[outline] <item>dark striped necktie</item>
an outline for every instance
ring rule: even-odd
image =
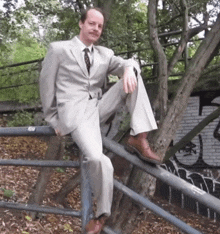
[[[89,74],[90,70],[90,65],[91,67],[90,60],[88,54],[89,50],[90,49],[86,48],[84,50],[85,54],[84,52],[84,58],[88,72]]]

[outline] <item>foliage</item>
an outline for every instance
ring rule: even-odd
[[[32,218],[30,216],[26,215],[25,218],[26,219],[29,221],[32,221]]]
[[[142,67],[142,74],[146,82],[157,81],[158,74],[156,66],[148,64],[155,64],[157,61],[154,51],[150,47],[148,26],[147,1],[135,0],[124,1],[100,0],[83,1],[55,0],[25,0],[23,5],[18,6],[16,1],[11,0],[9,1],[4,0],[6,11],[0,13],[2,32],[0,32],[1,43],[0,44],[1,53],[0,66],[11,64],[16,62],[20,62],[37,59],[44,57],[48,44],[52,41],[69,39],[78,34],[79,30],[78,23],[80,17],[80,13],[86,6],[93,5],[107,9],[107,24],[99,44],[112,48],[116,53],[126,58],[133,57],[138,60]],[[21,84],[25,84],[27,86],[11,89],[2,89],[0,96],[0,100],[18,100],[21,102],[29,102],[39,99],[38,86],[31,83],[37,82],[39,74],[38,71],[39,68],[38,63],[24,67],[6,69],[0,72],[3,78],[0,82],[0,87],[6,87]],[[183,26],[183,11],[182,0],[157,1],[161,4],[157,11],[157,24],[159,33],[178,31],[182,30]],[[187,4],[189,12],[189,27],[191,28],[203,25],[207,23],[211,24],[215,18],[219,8],[220,3],[216,0],[188,0]],[[158,37],[164,48],[169,63],[179,43],[180,34],[170,34]],[[188,57],[192,57],[200,44],[200,41],[196,41],[198,37],[197,35],[192,42],[188,43]],[[177,74],[184,73],[185,67],[184,62],[180,61],[173,68],[172,73]],[[173,46],[166,46],[172,42]],[[184,53],[181,59],[184,60]],[[23,70],[29,70],[24,73]]]
[[[216,19],[217,14],[220,8],[219,0],[151,0],[147,1],[135,0],[106,0],[75,1],[67,0],[25,0],[25,4],[21,7],[14,9],[15,1],[9,0],[6,13],[0,12],[2,31],[0,33],[1,41],[0,45],[2,56],[0,63],[4,65],[23,60],[31,59],[35,56],[33,50],[37,51],[36,56],[44,56],[46,48],[51,41],[68,39],[79,33],[78,24],[80,12],[88,5],[101,6],[109,11],[108,20],[100,44],[112,48],[116,53],[127,58],[132,57],[136,58],[143,67],[142,72],[144,78],[154,78],[154,82],[158,82],[158,97],[155,103],[155,109],[160,117],[159,128],[151,139],[157,152],[164,155],[174,135],[187,104],[187,100],[197,80],[201,70],[205,67],[204,73],[200,80],[206,84],[215,84],[210,75],[219,75],[219,56],[214,59],[212,55],[206,65],[200,68],[198,64],[193,64],[197,74],[187,72],[187,65],[197,53],[202,43],[196,39],[202,36],[206,37]],[[4,85],[13,85],[22,82],[36,81],[38,72],[32,74],[24,73],[17,76],[11,74],[11,70],[6,69],[0,87]],[[30,87],[21,91],[4,92],[4,97],[25,101],[34,100],[39,96]],[[134,168],[132,175],[127,181],[129,186],[143,189],[142,193],[146,195],[149,183],[144,174],[136,173]],[[127,212],[131,211],[130,203],[125,206],[118,203],[120,207],[126,208],[119,213],[122,226],[127,222],[127,230],[133,222],[124,220],[128,217]],[[181,80],[184,86],[179,83],[175,87],[175,91],[178,95],[167,95],[171,89],[169,81],[173,73],[178,74],[177,78]],[[26,121],[31,121],[31,116],[21,115],[16,117],[13,124],[21,120],[22,124],[29,125]],[[157,43],[153,50],[150,46],[155,38]],[[146,2],[151,3],[151,8],[147,14],[148,8]],[[19,56],[21,51],[27,53],[23,56]],[[33,66],[28,65],[28,69],[35,70]],[[159,3],[155,11],[151,10]],[[66,225],[65,230],[72,230]],[[184,50],[187,42],[188,49]],[[179,95],[179,100],[174,98]],[[219,53],[216,49],[215,55]],[[202,57],[198,59],[205,61]],[[185,78],[183,74],[188,74]],[[152,12],[153,16],[149,19]],[[118,228],[121,225],[117,223]]]
[[[81,10],[85,7],[81,0],[78,4],[71,1],[61,1],[56,0],[52,1],[43,0],[26,0],[24,4],[16,8],[16,1],[10,1],[10,6],[6,4],[7,13],[0,12],[3,20],[2,43],[0,43],[1,53],[0,66],[43,58],[46,52],[46,48],[51,41],[58,40],[65,40],[71,38],[79,33],[78,23]],[[140,50],[147,42],[147,21],[146,12],[147,8],[145,4],[140,1],[130,0],[132,1],[116,1],[115,4],[111,4],[111,12],[106,29],[103,34],[100,44],[110,47],[117,53],[125,51]],[[38,63],[30,65],[22,66],[0,70],[0,74],[3,78],[0,82],[0,90],[1,88],[0,100],[17,100],[21,102],[26,102],[35,101],[39,99],[38,87],[39,67]],[[127,57],[136,56],[140,61],[144,61],[150,55],[149,51],[142,51],[137,53],[125,53],[121,56]],[[91,1],[92,4],[104,7],[109,1]],[[25,86],[17,86],[21,84]]]
[[[3,188],[0,188],[0,190],[4,191],[3,192],[3,196],[7,198],[11,198],[14,194],[15,192],[11,190]]]
[[[0,83],[0,87],[1,91],[0,96],[0,100],[17,100],[22,103],[31,102],[39,100],[39,90],[38,86],[39,68],[39,63],[29,64],[1,70],[0,71],[1,78]],[[44,57],[46,49],[42,46],[35,40],[29,36],[30,30],[23,30],[23,34],[15,41],[13,43],[7,44],[7,49],[1,52],[5,55],[1,57],[0,61],[0,65],[12,64],[22,62],[38,59]]]
[[[56,171],[56,172],[60,173],[64,173],[65,172],[65,168],[63,168],[59,167],[55,169]]]
[[[32,113],[25,111],[21,111],[19,112],[18,112],[13,116],[11,121],[8,121],[7,126],[8,124],[8,127],[26,126],[30,126],[34,124],[34,118],[33,113]]]

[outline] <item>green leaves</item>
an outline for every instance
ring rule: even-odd
[[[3,188],[0,188],[1,191],[3,191],[3,196],[7,198],[11,198],[14,194],[15,192],[11,190]]]
[[[56,171],[56,172],[60,173],[64,173],[65,172],[65,168],[63,168],[59,167],[55,169]]]
[[[9,127],[24,126],[29,126],[34,125],[34,118],[32,113],[25,111],[19,111],[21,112],[17,112],[13,117],[11,121],[8,121],[8,125]]]
[[[68,224],[64,224],[64,226],[63,226],[65,231],[69,231],[69,232],[73,233],[73,231],[70,225],[71,224],[66,223]]]
[[[9,100],[16,100],[23,103],[39,100],[39,90],[38,86],[39,68],[39,63],[34,63],[15,67],[7,68],[0,71],[0,77],[1,75],[0,84],[0,90],[1,88],[0,97],[0,101]],[[30,37],[28,31],[25,31],[18,39],[16,42],[10,43],[5,44],[7,49],[3,50],[2,53],[5,56],[1,56],[0,61],[0,65],[7,65],[22,62],[39,59],[45,57],[46,49],[34,38]]]
[[[31,221],[32,221],[32,218],[31,217],[26,215],[25,218],[26,220]]]

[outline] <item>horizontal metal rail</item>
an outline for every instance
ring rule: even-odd
[[[166,220],[173,224],[175,224],[176,227],[180,227],[179,228],[187,233],[192,234],[200,234],[202,233],[193,228],[188,225],[182,221],[164,210],[150,201],[146,198],[142,196],[135,192],[116,180],[114,180],[114,184],[117,189],[121,191],[128,196],[133,200],[138,203],[152,211],[159,216],[163,217]]]
[[[50,213],[60,215],[78,217],[84,219],[82,211],[88,209],[88,207],[83,207],[81,211],[75,211],[71,209],[51,207],[46,207],[34,204],[26,204],[16,203],[4,202],[0,202],[0,208],[12,209],[23,210],[37,212],[46,213]],[[0,166],[22,166],[45,167],[80,167],[80,162],[76,161],[51,160],[26,160],[16,159],[18,160],[10,159],[11,160],[0,159]],[[35,127],[31,126],[29,127],[0,128],[0,136],[51,136],[55,135],[55,131],[51,128],[46,126],[39,126]],[[84,177],[81,184],[88,183]],[[81,228],[84,229],[85,224]],[[83,184],[82,187],[86,187]],[[86,189],[88,193],[88,188],[86,188]]]
[[[144,171],[152,175],[158,179],[159,179],[172,187],[179,190],[183,193],[191,197],[220,214],[220,200],[217,198],[207,193],[203,190],[191,184],[180,178],[158,166],[145,163],[137,157],[132,154],[128,153],[124,148],[124,147],[117,143],[105,137],[103,137],[103,143],[106,148],[119,156],[123,157],[129,161],[134,165],[138,167]]]
[[[108,234],[121,234],[121,231],[120,233],[116,232],[114,231],[116,230],[113,230],[108,226],[105,225],[103,229],[104,232]]]
[[[51,160],[29,160],[13,159],[9,160],[3,159],[1,160],[0,158],[0,165],[3,166],[23,166],[40,167],[73,167],[73,168],[81,166],[79,165],[81,164],[77,161],[73,161]]]
[[[46,207],[37,205],[29,204],[14,203],[8,202],[1,202],[0,200],[0,206],[1,208],[10,209],[21,210],[38,212],[43,213],[47,213],[61,215],[77,217],[81,217],[81,211],[76,211],[69,209],[60,208],[52,207]]]
[[[11,209],[19,210],[23,210],[33,212],[45,213],[52,214],[67,216],[75,217],[80,218],[82,217],[82,211],[78,211],[70,209],[63,208],[49,207],[36,205],[30,204],[13,203],[9,202],[1,202],[0,200],[0,208]],[[118,234],[106,225],[104,228],[105,233],[110,234]]]
[[[220,200],[195,186],[190,184],[182,179],[174,175],[158,166],[153,165],[144,163],[140,159],[126,151],[123,146],[103,136],[103,143],[106,148],[116,154],[126,159],[139,168],[148,173],[152,175],[171,186],[194,198],[195,199],[220,214]],[[116,181],[115,186],[136,201],[147,207],[160,216],[161,216],[172,223],[176,226],[188,233],[200,233],[183,222],[155,205],[150,203],[147,199],[142,197],[138,194],[131,190],[125,187]],[[47,126],[42,126],[40,127],[30,127],[8,128],[0,128],[0,136],[26,136],[55,135],[54,130]],[[71,162],[68,161],[66,165]],[[20,160],[13,160],[16,161],[20,161]],[[5,159],[1,161],[6,161]],[[21,160],[22,162],[26,160]]]
[[[11,67],[15,67],[29,64],[43,61],[44,58],[40,58],[42,59],[33,60],[19,63],[12,64],[4,66],[2,66],[1,65],[0,70]]]
[[[55,132],[51,127],[47,126],[29,126],[27,127],[0,127],[0,137],[7,136],[50,136],[55,135]]]

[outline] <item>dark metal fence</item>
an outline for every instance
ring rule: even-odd
[[[0,159],[0,165],[4,166],[12,165],[17,166],[52,167],[81,167],[81,195],[82,209],[81,211],[77,211],[66,209],[47,207],[31,204],[24,204],[4,202],[0,202],[0,207],[8,209],[14,209],[39,212],[44,213],[49,213],[74,216],[82,219],[82,233],[84,233],[86,224],[92,215],[92,201],[91,190],[88,179],[86,176],[85,169],[81,166],[81,162],[56,160],[19,160],[21,159],[13,160],[6,160]],[[185,194],[193,198],[220,214],[220,200],[202,190],[197,187],[170,173],[159,166],[156,166],[144,163],[139,159],[130,154],[119,144],[103,136],[103,143],[106,148],[119,156],[124,158],[142,170],[152,175],[171,186],[181,191]],[[151,202],[146,198],[136,193],[116,180],[114,182],[115,187],[131,198],[131,199],[154,212],[182,230],[187,233],[194,234],[201,233],[188,225],[174,216],[165,211]],[[27,127],[5,128],[0,128],[0,136],[52,136],[56,134],[53,129],[47,126],[38,126],[36,127]],[[108,227],[104,227],[104,231],[110,234],[115,232]]]

